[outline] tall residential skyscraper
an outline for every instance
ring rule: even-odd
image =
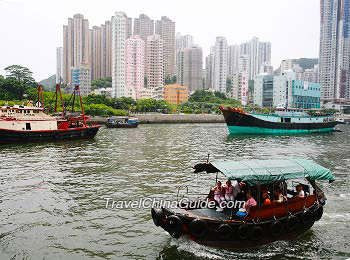
[[[91,42],[91,73],[92,79],[97,79],[102,77],[102,28],[98,26],[93,26],[93,28],[90,32]]]
[[[144,88],[144,61],[145,59],[144,54],[145,44],[143,40],[141,39],[139,35],[134,35],[126,41],[126,84],[127,88],[133,88],[135,92],[136,99],[139,99],[140,90]]]
[[[155,33],[161,36],[161,38],[164,42],[164,77],[167,78],[171,78],[176,74],[175,61],[175,22],[174,22],[167,17],[166,16],[162,16],[160,21],[156,21],[155,29]]]
[[[179,76],[181,72],[180,69],[181,69],[180,58],[181,58],[180,55],[181,50],[192,47],[194,45],[193,36],[189,35],[184,35],[186,36],[181,35],[181,33],[177,33],[176,36],[176,67],[177,83],[181,84],[179,80]]]
[[[75,14],[72,18],[68,18],[68,25],[63,25],[63,82],[66,84],[72,84],[72,78],[71,67],[78,67],[82,64],[89,64],[90,60],[89,31],[89,23],[87,19],[84,19],[84,16],[80,14]]]
[[[240,50],[239,45],[230,45],[232,46],[228,46],[228,76],[232,76],[234,73],[238,71],[238,62],[240,54]]]
[[[112,40],[111,35],[111,23],[110,21],[106,21],[104,25],[101,25],[101,53],[102,51],[101,58],[101,76],[102,78],[107,77],[111,77],[111,66],[112,68],[111,59],[112,56],[111,47]]]
[[[140,14],[139,17],[134,19],[134,30],[133,34],[135,35],[139,35],[141,39],[145,42],[147,41],[147,37],[154,34],[154,20],[151,20],[148,16],[144,14]]]
[[[61,47],[57,47],[56,50],[56,83],[59,84],[63,82],[63,48]]]
[[[202,48],[195,46],[194,46],[180,50],[179,59],[179,64],[178,83],[183,86],[187,86],[189,94],[197,89],[201,89],[203,85],[202,71],[202,67],[203,59]]]
[[[112,19],[112,97],[120,97],[127,96],[128,92],[126,86],[126,43],[128,32],[128,27],[129,19],[124,12],[116,12]]]
[[[152,89],[164,86],[164,66],[163,51],[164,43],[160,36],[161,35],[151,35],[153,36],[148,36],[147,41],[147,60],[146,58],[147,66],[147,70],[146,74],[147,80],[147,88]]]
[[[319,67],[319,79],[322,86],[322,99],[331,100],[342,98],[350,99],[350,0],[320,0],[320,11],[321,15],[320,26],[320,44]]]
[[[214,54],[212,53],[206,57],[206,77],[205,83],[206,81],[206,89],[214,89]]]
[[[222,37],[218,37],[217,36],[215,45],[214,62],[214,90],[226,94],[226,90],[227,70],[227,43],[226,38]]]

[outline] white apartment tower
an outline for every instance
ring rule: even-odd
[[[56,50],[56,84],[61,84],[63,81],[63,48],[61,47],[57,47]]]
[[[147,66],[146,64],[147,71],[146,69],[147,87],[149,89],[153,89],[158,88],[164,86],[164,64],[163,51],[164,43],[160,36],[161,35],[151,35],[153,36],[148,36],[147,41],[147,56],[146,60]]]
[[[190,93],[198,89],[201,89],[203,85],[202,70],[203,56],[202,52],[202,48],[195,46],[191,46],[193,47],[183,49],[179,51],[179,64],[178,83],[183,86],[188,86],[188,92]]]
[[[90,56],[89,31],[89,23],[87,19],[84,19],[84,16],[80,14],[75,14],[72,18],[68,18],[68,25],[63,25],[63,82],[66,84],[72,84],[72,78],[71,67],[78,67],[82,64],[89,64],[90,60]]]
[[[156,22],[155,29],[155,33],[160,36],[164,43],[164,77],[167,78],[171,79],[176,73],[175,52],[175,22],[174,22],[167,17],[162,15],[161,20],[157,21]]]
[[[320,44],[319,67],[319,80],[321,84],[321,97],[326,100],[333,100],[343,98],[350,99],[350,0],[320,0],[320,12],[321,16],[320,25]]]
[[[145,59],[144,54],[145,44],[143,40],[141,39],[139,35],[134,35],[126,41],[126,88],[134,90],[136,99],[139,99],[139,95],[140,91],[144,88],[144,61]]]
[[[228,46],[228,76],[232,76],[234,73],[238,71],[238,62],[240,54],[240,50],[239,45],[232,45]]]
[[[218,37],[217,36],[215,45],[214,62],[214,90],[226,94],[226,90],[227,70],[227,43],[226,38],[222,37]]]
[[[115,98],[126,96],[128,95],[126,84],[126,44],[129,19],[124,12],[116,12],[112,19],[112,65],[112,97]]]

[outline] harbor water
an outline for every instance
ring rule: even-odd
[[[10,145],[0,146],[0,259],[192,259],[350,259],[350,128],[347,124],[336,127],[343,132],[320,134],[285,136],[263,136],[229,137],[225,123],[217,124],[163,124],[141,125],[135,129],[108,129],[103,126],[94,140],[69,141],[65,142]],[[192,168],[196,163],[205,161],[210,152],[210,159],[273,159],[294,157],[312,159],[333,171],[336,179],[335,183],[322,185],[328,198],[323,217],[305,234],[293,241],[280,241],[254,249],[244,250],[229,250],[205,247],[185,239],[174,240],[168,233],[153,224],[149,208],[106,208],[106,198],[128,201],[144,198],[175,198],[179,187],[200,185],[207,190],[215,184],[215,175],[194,175]]]

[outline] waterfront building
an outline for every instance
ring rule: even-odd
[[[156,21],[155,28],[155,33],[160,36],[163,41],[164,47],[164,78],[165,78],[171,79],[176,74],[175,47],[175,22],[174,22],[166,16],[162,16],[160,21]]]
[[[273,105],[273,76],[271,75],[267,75],[266,73],[262,73],[257,76],[254,80],[254,104],[259,106],[262,107],[272,107]]]
[[[128,91],[126,85],[126,42],[128,34],[128,27],[129,19],[124,12],[116,12],[112,19],[112,80],[112,97],[122,97],[128,95]]]
[[[164,100],[170,103],[179,105],[180,104],[188,101],[188,90],[186,86],[182,86],[177,84],[173,84],[169,85],[165,85],[164,88]]]
[[[63,25],[63,83],[68,84],[72,83],[72,78],[71,67],[78,67],[82,64],[89,64],[91,54],[90,50],[89,33],[89,24],[88,20],[83,18],[85,17],[81,14],[75,14],[72,18],[68,18],[68,25]]]
[[[339,102],[340,99],[350,99],[350,0],[320,0],[320,7],[321,18],[320,23],[320,43],[319,66],[319,80],[322,86],[322,99],[326,101]]]
[[[179,65],[178,76],[178,83],[183,86],[188,86],[188,92],[191,93],[198,89],[201,89],[203,85],[202,72],[202,65],[203,61],[202,52],[202,48],[195,46],[191,46],[193,47],[186,48],[179,51],[179,62],[178,67]]]
[[[126,85],[127,89],[132,88],[136,91],[135,92],[136,99],[139,99],[139,91],[144,88],[144,64],[145,56],[144,58],[145,42],[141,39],[139,35],[134,35],[126,41]]]
[[[63,47],[57,47],[56,50],[56,84],[61,84],[63,81]]]
[[[227,43],[226,38],[222,37],[217,37],[214,49],[214,90],[222,93],[226,94],[226,89],[227,69]]]
[[[70,95],[73,91],[75,86],[78,85],[80,86],[80,91],[82,96],[86,96],[90,94],[91,92],[91,66],[88,64],[81,64],[80,66],[71,68],[72,79],[72,83],[67,87],[67,91]]]
[[[273,106],[276,107],[280,105],[293,108],[302,108],[307,109],[320,108],[321,86],[319,83],[302,81],[297,79],[297,75],[294,71],[290,70],[285,72],[279,76],[275,76],[273,80]]]
[[[164,86],[164,61],[163,52],[164,42],[159,35],[151,35],[153,36],[148,36],[147,41],[147,53],[146,64],[147,72],[146,70],[147,86],[145,87],[152,89],[158,88]]]
[[[240,50],[239,45],[232,45],[228,46],[227,54],[228,56],[227,60],[228,62],[228,76],[232,76],[233,74],[239,70],[238,67],[240,54]]]
[[[243,72],[236,72],[230,76],[231,82],[231,91],[229,94],[230,97],[241,102],[243,106],[248,104],[248,97],[247,99],[248,91],[248,83],[249,81],[248,74]]]

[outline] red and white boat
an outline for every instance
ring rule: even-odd
[[[62,98],[60,86],[56,84],[56,98],[55,113],[57,109],[57,104],[58,94],[60,94],[63,112],[53,117],[45,112],[45,108],[41,107],[43,103],[42,88],[40,85],[38,88],[38,99],[37,106],[21,106],[17,105],[13,106],[4,106],[0,107],[0,144],[11,143],[37,142],[42,141],[52,141],[78,139],[83,139],[94,138],[101,126],[95,125],[87,125],[85,121],[89,118],[84,114],[84,110],[81,97],[80,95],[79,86],[76,86],[73,95],[72,113],[68,117]],[[81,113],[74,113],[74,103],[76,95],[78,95],[80,99]]]

